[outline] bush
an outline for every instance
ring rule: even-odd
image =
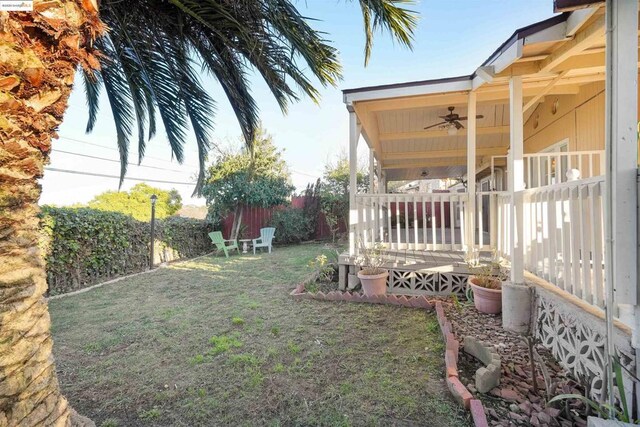
[[[310,233],[309,220],[304,216],[303,209],[291,207],[288,207],[274,212],[273,213],[271,221],[271,226],[276,228],[276,240],[280,243],[297,243],[309,239]]]
[[[150,223],[138,221],[129,216],[115,212],[102,211],[88,208],[59,208],[44,206],[41,214],[42,246],[46,263],[47,279],[50,294],[57,294],[79,289],[116,277],[146,270],[149,264]],[[155,263],[187,257],[192,257],[211,251],[212,247],[207,234],[213,229],[208,221],[174,217],[156,221]]]

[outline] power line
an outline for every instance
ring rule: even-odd
[[[291,170],[291,172],[300,175],[302,175],[314,178],[318,178],[320,176],[318,175],[309,174],[307,173],[294,170]]]
[[[63,136],[59,136],[58,140],[59,139],[71,141],[80,143],[94,146],[113,151],[120,152],[117,148],[110,147],[98,144],[83,140]],[[163,159],[156,157],[146,155],[143,157],[173,164],[174,162]],[[190,164],[183,164],[186,166],[198,168],[198,166]]]
[[[111,159],[107,158],[89,155],[62,150],[56,149],[52,149],[53,152],[57,152],[67,154],[83,157],[101,160],[113,162],[117,163],[121,163],[120,160]],[[185,172],[175,169],[170,169],[159,167],[147,165],[140,165],[133,163],[126,163],[129,165],[148,168],[182,173]]]
[[[120,177],[116,175],[112,175],[81,171],[72,170],[55,168],[51,167],[45,167],[45,170],[66,173],[91,176],[111,178],[120,179]],[[152,179],[147,179],[132,177],[126,177],[123,179],[128,180],[145,182],[164,183],[168,184],[187,185],[196,185],[196,182],[182,182],[162,180]]]

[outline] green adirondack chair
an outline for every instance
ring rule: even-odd
[[[239,248],[236,240],[225,240],[223,237],[222,232],[219,231],[209,232],[209,236],[214,244],[218,250],[222,250],[227,258],[229,256],[229,251],[235,249],[239,252]]]
[[[275,234],[275,228],[271,227],[266,228],[261,228],[260,233],[260,237],[252,240],[253,253],[256,254],[256,248],[263,247],[267,247],[270,254],[272,250],[272,241]]]

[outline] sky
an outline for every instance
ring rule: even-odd
[[[282,113],[263,81],[257,76],[251,76],[253,94],[260,108],[260,115],[263,126],[283,153],[291,171],[293,184],[300,190],[321,176],[325,164],[348,148],[348,114],[342,100],[341,89],[470,74],[503,42],[517,29],[553,16],[553,0],[455,0],[449,1],[423,0],[410,7],[420,13],[412,51],[393,42],[386,32],[376,36],[369,66],[364,66],[364,34],[361,15],[356,0],[293,0],[303,15],[314,18],[313,27],[326,33],[325,37],[338,49],[343,71],[343,80],[335,87],[321,88],[322,100],[317,104],[306,98],[290,106],[286,115]],[[117,191],[119,179],[108,177],[120,175],[115,131],[105,95],[101,99],[101,107],[96,127],[90,135],[85,133],[87,112],[83,86],[79,78],[70,98],[68,109],[53,146],[50,163],[41,182],[43,189],[40,204],[68,205],[87,202],[100,193],[110,190]],[[194,136],[190,135],[185,146],[185,161],[180,165],[173,159],[163,129],[159,128],[158,133],[147,145],[146,154],[141,166],[137,166],[136,137],[132,138],[129,169],[121,190],[126,190],[142,180],[155,187],[179,190],[185,204],[205,205],[204,198],[191,197],[197,170],[197,151]],[[227,147],[241,144],[239,127],[234,114],[217,82],[203,73],[203,82],[217,102],[212,143]],[[58,170],[76,171],[71,173]]]

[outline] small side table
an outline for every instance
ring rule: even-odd
[[[244,254],[248,254],[249,242],[252,242],[252,239],[239,239],[240,242],[242,242],[242,253]]]

